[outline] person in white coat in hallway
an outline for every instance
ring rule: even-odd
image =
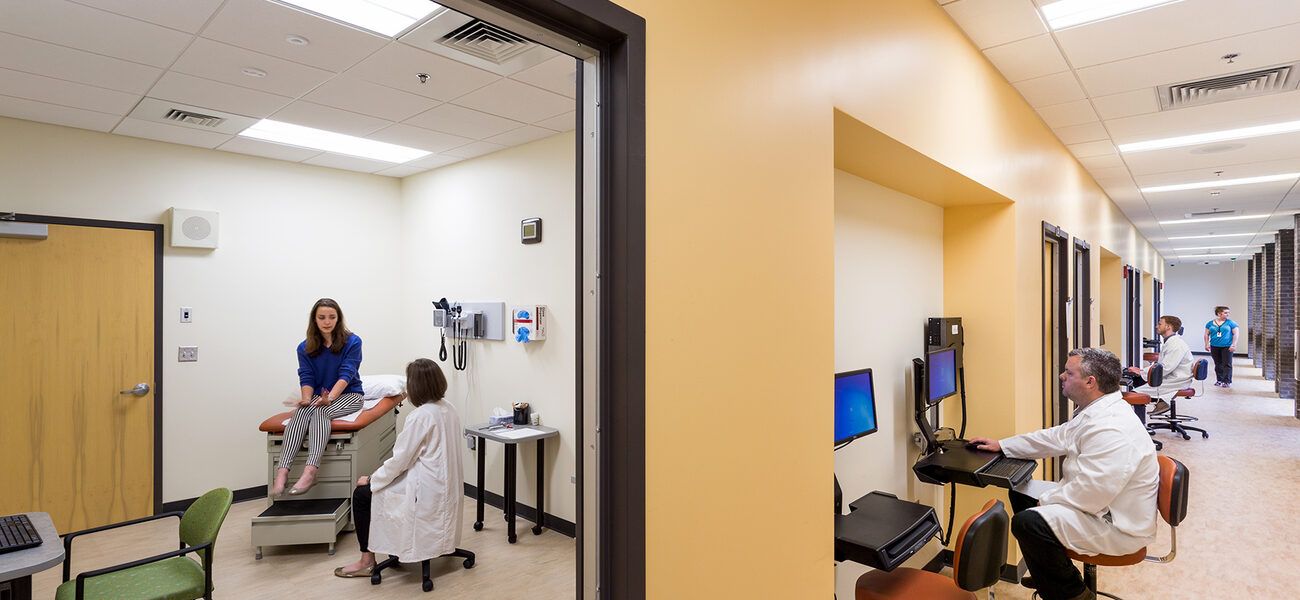
[[[392,456],[371,475],[359,477],[353,497],[353,512],[361,558],[354,563],[334,570],[338,577],[369,577],[376,562],[375,552],[397,556],[401,562],[417,562],[451,553],[460,542],[462,525],[463,479],[460,451],[463,429],[455,408],[444,399],[448,382],[438,365],[431,360],[422,358],[412,362],[406,368],[408,400],[417,408],[409,412],[395,442]]]
[[[1000,440],[976,437],[969,440],[983,450],[1000,451],[1011,458],[1036,459],[1065,455],[1058,486],[1041,493],[1037,499],[1013,490],[1009,494],[1014,513],[1010,527],[1019,544],[1030,574],[1021,581],[1027,587],[1035,587],[1045,600],[1092,600],[1097,595],[1086,587],[1077,569],[1066,555],[1066,549],[1085,555],[1125,555],[1138,551],[1155,541],[1158,515],[1157,501],[1159,466],[1148,433],[1119,392],[1120,362],[1111,352],[1096,348],[1071,350],[1061,378],[1064,394],[1077,406],[1072,418],[1062,425]]]
[[[1130,366],[1127,370],[1137,376],[1135,380],[1140,387],[1135,388],[1133,392],[1146,394],[1159,399],[1153,407],[1151,414],[1161,414],[1168,411],[1170,407],[1166,400],[1176,392],[1191,385],[1194,362],[1192,353],[1179,333],[1182,328],[1181,320],[1177,316],[1165,315],[1159,318],[1155,331],[1162,339],[1158,361],[1163,366],[1163,378],[1160,386],[1154,387],[1146,384],[1141,375],[1142,371],[1136,367]]]

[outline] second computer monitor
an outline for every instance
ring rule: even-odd
[[[877,431],[878,427],[874,396],[872,371],[870,368],[835,374],[834,404],[834,425],[836,446],[840,445]]]
[[[929,404],[933,405],[944,399],[957,393],[957,372],[956,349],[950,346],[945,348],[933,349],[927,352],[926,368],[927,380],[927,397]]]

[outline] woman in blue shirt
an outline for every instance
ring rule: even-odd
[[[1230,387],[1232,380],[1232,357],[1239,333],[1239,326],[1230,319],[1230,309],[1226,306],[1215,306],[1215,318],[1206,323],[1205,340],[1206,350],[1210,352],[1215,363],[1216,381],[1215,385],[1221,387]]]
[[[300,478],[289,491],[289,495],[299,495],[307,492],[314,483],[319,465],[331,432],[331,420],[358,411],[362,406],[362,387],[358,369],[362,358],[362,340],[346,328],[342,311],[334,299],[322,298],[313,305],[310,315],[306,338],[297,348],[301,389],[301,398],[286,428],[275,480],[269,492],[273,498],[283,494],[292,462],[306,437],[308,446],[307,463]]]

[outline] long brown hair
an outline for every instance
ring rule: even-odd
[[[347,340],[352,334],[345,325],[343,312],[336,301],[330,298],[320,298],[313,306],[309,314],[309,321],[306,334],[306,353],[313,357],[317,356],[322,352],[324,345],[324,337],[316,324],[316,316],[318,308],[325,307],[334,309],[338,315],[338,322],[334,329],[332,344],[328,347],[333,354],[340,354]]]
[[[409,363],[406,368],[408,400],[415,406],[419,406],[429,402],[434,402],[442,400],[448,387],[447,381],[443,372],[435,362],[426,358],[421,358]]]

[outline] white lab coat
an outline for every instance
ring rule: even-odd
[[[1060,485],[1039,496],[1040,506],[1029,509],[1038,511],[1064,546],[1078,553],[1088,555],[1102,554],[1117,555],[1131,554],[1155,541],[1158,515],[1157,500],[1159,467],[1150,437],[1131,407],[1116,392],[1104,395],[1080,410],[1066,424],[1001,440],[1002,450],[1007,457],[1034,459],[1065,455]]]
[[[395,443],[392,456],[371,475],[372,509],[369,549],[373,552],[398,556],[402,562],[417,562],[452,552],[460,542],[462,525],[463,479],[460,451],[463,432],[460,419],[453,406],[446,399],[419,406],[409,413]]]
[[[1193,355],[1181,335],[1172,334],[1163,341],[1158,361],[1163,367],[1163,376],[1161,385],[1157,388],[1147,385],[1136,388],[1135,392],[1147,394],[1155,398],[1168,399],[1172,398],[1174,393],[1190,386],[1193,379]]]

